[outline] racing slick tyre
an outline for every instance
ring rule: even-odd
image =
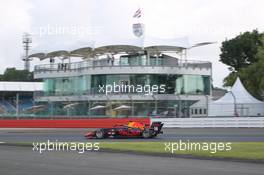
[[[104,138],[104,131],[102,130],[97,130],[95,134],[96,138],[100,139]]]
[[[147,129],[143,131],[142,136],[142,137],[146,139],[147,138],[151,138],[152,136],[152,131],[148,129]]]

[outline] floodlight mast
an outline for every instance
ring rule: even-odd
[[[32,44],[32,39],[30,34],[26,33],[23,35],[22,44],[23,42],[23,47],[25,52],[23,57],[24,65],[24,70],[26,70],[30,71],[30,59],[28,58],[30,47],[31,42]]]

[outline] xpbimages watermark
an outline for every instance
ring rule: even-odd
[[[100,148],[100,143],[96,142],[59,142],[58,140],[54,141],[47,140],[46,142],[34,142],[32,143],[33,149],[31,150],[39,152],[40,154],[47,151],[75,151],[81,154],[82,154],[86,151],[98,151]]]
[[[159,85],[132,85],[118,84],[114,82],[112,83],[114,84],[103,85],[99,85],[99,93],[105,93],[107,96],[107,94],[116,93],[138,93],[142,94],[142,93],[146,95],[150,95],[154,93],[165,93],[165,87],[167,87],[163,84]]]
[[[228,142],[195,142],[185,141],[179,140],[179,142],[168,142],[164,143],[165,149],[166,152],[175,153],[182,151],[205,151],[209,152],[213,154],[218,152],[219,151],[231,151],[232,147],[232,143]]]

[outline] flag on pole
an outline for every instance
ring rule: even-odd
[[[141,16],[141,9],[140,8],[134,13],[133,17],[136,18],[140,18]]]
[[[133,24],[133,32],[135,36],[140,37],[144,34],[144,24],[140,23],[137,23]]]

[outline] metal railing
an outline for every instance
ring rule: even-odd
[[[164,123],[164,127],[171,128],[234,128],[238,127],[251,128],[263,128],[264,126],[264,117],[226,117],[222,118],[159,118],[151,119],[151,122],[160,121]]]
[[[210,69],[212,65],[211,66],[211,62],[202,61],[190,60],[180,60],[176,59],[172,61],[154,62],[145,63],[143,64],[138,62],[134,63],[123,63],[120,61],[116,61],[112,64],[111,62],[108,62],[104,59],[100,60],[88,60],[79,62],[67,63],[46,64],[40,65],[36,65],[34,71],[36,73],[48,72],[53,71],[65,71],[78,70],[82,70],[91,68],[106,67],[183,67],[194,68],[198,68],[202,69],[203,68]]]
[[[108,92],[106,95],[106,92],[101,92],[100,93],[99,88],[91,88],[93,89],[82,91],[74,92],[70,91],[56,92],[50,92],[38,91],[34,92],[33,97],[34,95],[34,99],[41,97],[55,97],[72,96],[76,96],[74,97],[85,95],[102,95],[106,96],[119,95],[139,95],[144,96],[144,95],[148,96],[159,95],[170,95],[174,96],[181,95],[205,95],[205,92],[193,93],[170,93],[152,92],[149,93],[145,92],[128,91],[124,92]]]

